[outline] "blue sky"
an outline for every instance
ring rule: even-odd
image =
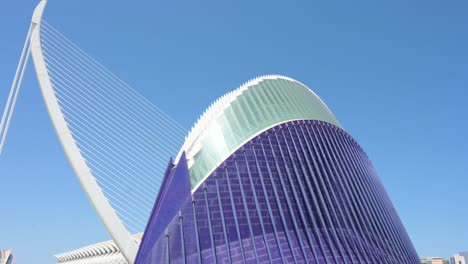
[[[50,0],[44,19],[88,52],[171,116],[188,130],[207,106],[218,97],[256,76],[266,74],[283,74],[299,80],[313,89],[328,105],[345,128],[364,148],[374,164],[420,256],[436,255],[449,256],[457,251],[468,250],[468,148],[466,115],[468,111],[468,1],[446,1],[253,1],[65,1]],[[29,66],[4,152],[0,158],[0,248],[13,248],[20,263],[53,263],[53,254],[105,240],[109,238],[76,179],[60,146],[45,109],[33,69]],[[4,1],[0,10],[0,107],[4,106],[36,0]]]

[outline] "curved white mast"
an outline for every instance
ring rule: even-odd
[[[138,249],[136,242],[121,221],[98,185],[90,169],[87,165],[69,129],[56,98],[46,66],[41,46],[41,38],[40,29],[42,16],[47,2],[46,0],[42,0],[35,9],[32,19],[31,30],[31,51],[39,84],[49,115],[57,135],[76,176],[103,223],[123,255],[129,263],[133,263]]]

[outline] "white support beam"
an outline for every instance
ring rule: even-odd
[[[54,92],[45,62],[41,45],[41,38],[40,29],[42,17],[47,1],[43,0],[37,6],[33,16],[31,26],[33,33],[31,36],[31,51],[37,76],[42,94],[51,120],[59,140],[74,171],[88,198],[91,202],[101,220],[124,256],[128,263],[133,263],[137,253],[138,247],[134,240],[117,215],[97,183],[95,178],[86,163],[68,127]]]

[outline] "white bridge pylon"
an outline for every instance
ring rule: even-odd
[[[49,115],[61,144],[72,167],[74,172],[101,220],[124,256],[129,263],[133,263],[138,250],[138,246],[113,209],[101,190],[84,159],[68,127],[54,92],[42,51],[40,30],[42,17],[47,1],[42,0],[36,8],[33,15],[31,25],[33,32],[30,45],[35,69],[39,84]]]
[[[176,154],[184,139],[184,129],[169,117],[155,107],[130,87],[106,69],[42,19],[47,0],[42,0],[35,9],[19,63],[0,125],[0,154],[1,154],[29,56],[32,55],[35,70],[45,104],[57,136],[76,176],[99,217],[115,243],[128,263],[133,263],[137,253],[139,241],[132,234],[143,232],[159,188],[169,156]]]
[[[11,120],[15,107],[18,96],[28,61],[31,50],[30,40],[31,40],[37,32],[37,27],[32,23],[28,31],[16,72],[14,78],[7,101],[0,123],[0,155],[1,155],[5,142],[8,132]]]

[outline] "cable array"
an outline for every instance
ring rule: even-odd
[[[93,58],[48,23],[43,20],[41,30],[42,49],[53,88],[63,114],[75,141],[100,187],[119,217],[131,233],[143,232],[162,180],[163,175],[170,157],[176,155],[184,140],[185,129]]]

